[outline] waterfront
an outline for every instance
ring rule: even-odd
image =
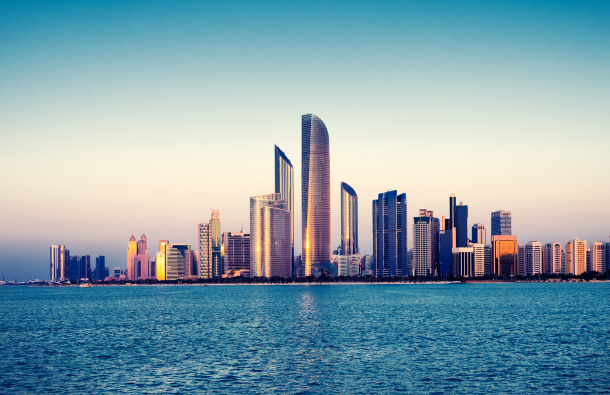
[[[171,392],[244,393],[400,393],[589,393],[610,391],[607,378],[610,371],[610,320],[609,283],[539,284],[481,284],[401,286],[356,284],[341,286],[318,285],[280,286],[191,286],[109,287],[0,287],[0,340],[3,345],[0,384],[5,392],[103,393],[108,392],[147,393]]]

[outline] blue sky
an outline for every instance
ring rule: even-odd
[[[48,277],[48,245],[65,243],[74,255],[107,255],[108,266],[125,266],[126,244],[131,234],[148,236],[153,254],[159,239],[196,244],[196,225],[209,219],[211,208],[220,209],[224,232],[248,227],[248,197],[273,192],[273,144],[279,145],[295,165],[297,190],[296,241],[300,236],[300,115],[312,112],[324,119],[330,134],[333,246],[339,243],[339,187],[342,180],[354,187],[360,198],[360,242],[363,253],[371,253],[370,203],[377,193],[392,189],[407,193],[410,217],[420,208],[434,210],[437,216],[446,215],[448,195],[455,193],[470,209],[469,223],[489,223],[490,211],[501,209],[513,211],[514,232],[520,240],[563,241],[572,237],[608,241],[610,219],[607,148],[610,142],[610,2],[453,2],[449,1],[403,2],[4,2],[0,3],[0,167],[3,171],[0,222],[0,270],[10,278]]]

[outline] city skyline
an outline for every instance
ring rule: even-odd
[[[609,6],[599,3],[561,4],[552,9],[548,3],[472,5],[391,3],[391,7],[347,7],[343,4],[317,4],[321,17],[311,22],[293,5],[278,6],[273,16],[246,3],[238,7],[187,4],[173,9],[152,0],[146,12],[133,5],[41,4],[37,8],[14,2],[0,4],[1,35],[0,96],[0,168],[6,169],[0,215],[0,273],[22,279],[48,276],[49,245],[66,245],[74,255],[105,256],[107,267],[125,266],[125,239],[145,233],[154,245],[161,239],[198,246],[194,226],[209,220],[211,207],[222,212],[222,231],[248,231],[249,197],[273,192],[271,146],[278,145],[294,163],[294,249],[301,251],[301,211],[300,114],[316,113],[328,127],[332,149],[330,180],[331,246],[340,245],[340,181],[347,180],[360,196],[359,248],[363,254],[372,253],[371,217],[364,208],[382,191],[393,190],[408,194],[410,219],[424,206],[439,216],[447,215],[446,195],[453,192],[468,205],[468,232],[474,223],[485,224],[490,244],[491,211],[512,211],[512,232],[521,242],[608,241],[610,188],[597,178],[606,171],[605,150],[609,143],[610,62],[607,18]],[[230,14],[232,23],[219,23]],[[476,172],[469,171],[476,157]]]

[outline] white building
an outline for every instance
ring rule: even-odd
[[[525,271],[527,276],[542,274],[543,270],[543,247],[541,243],[537,241],[529,241],[525,246]]]
[[[595,271],[599,273],[603,273],[605,268],[604,267],[605,243],[601,241],[591,241],[590,244],[590,265],[588,269],[590,271]]]
[[[562,274],[562,256],[561,243],[546,243],[544,251],[544,262],[545,260],[544,269],[544,273],[551,274]]]

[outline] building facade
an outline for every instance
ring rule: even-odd
[[[311,275],[314,264],[319,263],[330,262],[331,256],[331,212],[330,189],[330,170],[329,137],[327,128],[320,118],[313,114],[302,115],[302,172],[301,183],[302,205],[301,257],[306,276]]]
[[[457,247],[452,250],[452,269],[456,277],[474,277],[474,271],[473,248],[467,247]]]
[[[198,225],[199,255],[199,259],[200,271],[199,269],[200,278],[206,279],[215,278],[222,278],[223,271],[222,248],[222,241],[221,224],[219,214],[219,210],[212,210],[210,221],[208,224],[202,223]]]
[[[164,246],[165,250],[165,279],[172,281],[185,276],[185,269],[186,253],[191,249],[189,244],[168,244]]]
[[[594,271],[600,274],[604,273],[605,259],[605,243],[601,241],[591,241],[590,244],[590,264],[589,271]]]
[[[470,243],[470,247],[473,251],[473,277],[482,277],[485,273],[485,245],[477,243]]]
[[[468,218],[468,206],[461,203],[455,207],[455,213],[456,221],[455,219],[456,241],[456,247],[468,247],[468,228],[467,224]]]
[[[491,213],[491,237],[500,235],[502,236],[507,235],[509,236],[512,235],[512,222],[511,211],[500,210]]]
[[[518,275],[518,248],[517,237],[512,235],[511,236],[503,235],[494,235],[492,238],[492,266],[493,274],[508,278]]]
[[[443,277],[449,276],[453,273],[452,269],[453,255],[453,248],[455,248],[455,233],[454,229],[447,229],[439,231],[439,260],[440,276]]]
[[[530,276],[543,274],[543,263],[544,251],[543,246],[540,242],[536,241],[529,241],[525,246],[525,275]]]
[[[165,246],[171,243],[167,240],[158,240],[158,251],[156,257],[156,269],[155,274],[157,280],[161,281],[165,280]]]
[[[398,195],[396,190],[378,194],[378,200],[373,200],[372,207],[373,246],[375,267],[375,276],[403,276],[407,275],[406,271],[407,265],[407,198],[405,193]]]
[[[250,198],[250,276],[255,277],[272,277],[276,276],[288,278],[292,276],[292,249],[290,239],[291,214],[281,194],[277,193]]]
[[[66,281],[69,277],[68,265],[69,263],[69,250],[63,245],[52,245],[50,248],[50,281],[55,282]]]
[[[342,181],[341,186],[341,246],[344,255],[353,255],[359,253],[358,242],[358,198],[354,189],[346,183]]]
[[[566,262],[565,273],[567,274],[580,275],[586,271],[587,267],[586,262],[586,240],[582,240],[578,238],[574,238],[574,239],[566,241],[565,246]]]

